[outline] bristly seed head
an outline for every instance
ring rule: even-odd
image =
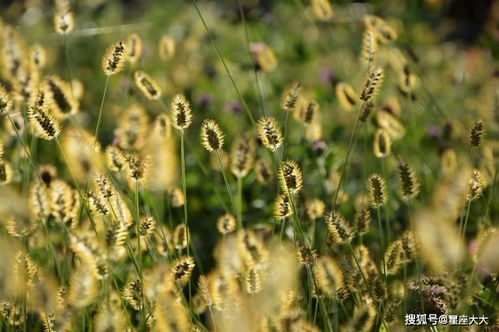
[[[48,108],[45,92],[43,90],[39,90],[34,100],[29,107],[28,112],[28,117],[31,125],[37,135],[44,139],[48,140],[52,140],[56,138],[59,134],[61,129],[59,123],[52,114]]]
[[[285,90],[281,98],[281,109],[284,111],[290,112],[294,111],[298,97],[299,97],[301,89],[301,84],[298,82],[294,82]]]
[[[377,208],[386,204],[388,199],[388,197],[385,180],[378,174],[372,174],[368,180],[368,184],[369,200],[370,204],[373,208]]]
[[[291,216],[293,212],[292,209],[291,203],[288,195],[284,194],[279,194],[274,204],[274,216],[277,220],[281,221]]]
[[[255,144],[255,140],[253,136],[247,133],[244,133],[235,140],[232,146],[230,158],[230,168],[232,173],[237,177],[242,178],[246,176],[250,171],[253,165],[254,159],[254,153],[256,148]]]
[[[183,95],[177,93],[173,98],[171,105],[172,125],[176,128],[180,130],[185,130],[191,125],[192,121],[192,111],[189,103]]]
[[[359,98],[366,103],[374,99],[382,83],[384,78],[384,72],[383,68],[379,67],[374,67],[369,71],[368,77],[360,94]]]
[[[281,188],[284,193],[291,194],[296,193],[300,191],[303,185],[303,181],[302,174],[301,170],[299,166],[295,161],[291,160],[286,161],[282,162],[279,171],[279,177]]]
[[[162,94],[161,90],[158,85],[148,74],[143,71],[136,71],[134,74],[134,80],[136,85],[139,89],[144,95],[144,96],[150,100],[156,100],[160,98]]]
[[[383,158],[389,155],[391,151],[391,141],[390,137],[385,130],[381,129],[378,129],[375,134],[373,144],[374,155],[378,158]]]
[[[119,41],[111,45],[106,51],[102,60],[102,68],[105,74],[109,76],[114,75],[118,73],[122,70],[127,57],[127,49],[125,41]]]
[[[258,133],[263,145],[270,150],[274,152],[279,148],[283,141],[283,137],[281,129],[278,123],[274,118],[270,117],[262,117],[258,120],[257,127]]]
[[[215,120],[208,119],[204,120],[201,126],[201,131],[200,135],[202,144],[205,149],[210,152],[218,151],[222,149],[224,142],[224,135],[220,127]]]
[[[228,213],[226,213],[218,218],[217,221],[217,228],[220,233],[225,235],[234,231],[235,231],[237,225],[236,223],[236,219],[232,214]]]
[[[173,263],[172,269],[172,273],[174,280],[182,284],[186,284],[189,280],[193,270],[195,266],[195,262],[193,258],[189,256],[183,256]]]
[[[369,209],[367,208],[360,208],[355,215],[354,221],[355,227],[355,232],[359,234],[364,234],[368,232],[370,227],[371,221],[371,213]]]
[[[473,201],[478,199],[483,195],[483,191],[487,184],[483,175],[481,171],[477,169],[472,169],[471,174],[469,181],[466,197],[468,201]]]
[[[128,57],[128,61],[131,63],[136,63],[139,59],[142,53],[142,40],[137,33],[131,33],[127,38]]]
[[[420,188],[420,183],[417,175],[414,169],[409,164],[405,163],[401,163],[398,168],[399,172],[399,180],[400,178],[402,196],[407,200],[411,199],[415,197],[419,194]]]
[[[347,223],[343,216],[337,211],[332,211],[327,213],[325,217],[325,221],[330,235],[334,243],[338,245],[345,243],[350,243],[353,237],[353,232],[351,228]]]
[[[469,138],[469,142],[471,146],[475,148],[480,146],[482,142],[484,134],[485,134],[485,127],[482,122],[482,121],[479,120],[474,123],[474,125],[471,130]]]

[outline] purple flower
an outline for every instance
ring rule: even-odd
[[[441,128],[437,125],[432,124],[428,126],[427,127],[427,133],[429,137],[433,139],[437,139],[441,137],[442,133],[442,132]]]
[[[229,112],[235,113],[239,113],[243,111],[243,106],[237,101],[230,101],[225,105],[224,109]]]

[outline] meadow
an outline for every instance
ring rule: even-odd
[[[497,166],[499,158],[499,78],[497,36],[498,2],[494,3],[483,32],[471,43],[448,37],[459,24],[443,17],[447,1],[402,2],[389,0],[358,3],[322,0],[268,1],[249,0],[219,1],[32,1],[5,3],[0,22],[0,331],[291,331],[498,331],[499,255]]]

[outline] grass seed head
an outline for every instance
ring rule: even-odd
[[[378,174],[372,174],[368,179],[368,186],[369,200],[370,204],[373,208],[377,208],[386,204],[388,200],[388,195],[385,180]]]
[[[293,112],[295,108],[297,100],[300,95],[301,90],[302,86],[299,82],[294,82],[289,86],[288,86],[284,92],[281,97],[281,105],[280,103],[281,110],[288,112]]]
[[[234,231],[235,231],[237,224],[236,219],[232,214],[228,213],[226,213],[218,218],[217,221],[217,229],[220,233],[225,235]]]
[[[282,162],[279,171],[279,179],[282,191],[288,194],[293,194],[298,192],[302,189],[303,183],[303,179],[301,170],[299,166],[295,161],[291,160],[286,161]]]
[[[128,55],[127,60],[131,63],[136,63],[139,59],[142,53],[142,40],[138,34],[134,33],[133,33],[128,36],[126,40],[128,52]]]
[[[281,129],[278,123],[274,118],[270,117],[261,117],[258,121],[257,126],[258,134],[260,139],[265,147],[271,151],[274,152],[280,147],[283,141],[283,137]]]
[[[416,172],[413,167],[406,163],[400,163],[398,168],[399,178],[400,180],[402,197],[407,200],[414,198],[419,194],[420,188],[420,183]]]
[[[150,100],[157,100],[161,98],[162,93],[160,88],[156,81],[152,79],[152,77],[143,71],[137,70],[134,74],[134,81],[136,85],[146,98]]]
[[[211,153],[211,152],[218,151],[222,149],[224,144],[224,135],[220,127],[216,121],[209,119],[203,121],[201,125],[201,132],[200,134],[201,138],[201,142],[203,146],[207,151]]]
[[[389,135],[382,129],[378,129],[375,134],[374,137],[373,145],[374,155],[378,158],[383,158],[389,155],[391,151],[391,140]]]
[[[111,76],[117,74],[122,71],[125,62],[127,57],[127,44],[123,41],[119,41],[109,46],[103,57],[101,65],[104,72],[107,76]]]
[[[380,88],[384,78],[384,72],[383,68],[379,67],[374,67],[370,69],[367,79],[359,96],[359,98],[365,103],[367,103],[374,100]]]
[[[482,142],[483,138],[485,134],[485,127],[482,121],[478,121],[476,122],[475,122],[470,132],[469,140],[469,144],[473,147],[476,148],[480,146]]]
[[[37,135],[46,140],[53,140],[60,134],[61,128],[59,121],[55,118],[49,109],[46,94],[43,90],[39,90],[34,99],[30,105],[28,111],[28,118],[31,125],[36,135]]]
[[[189,103],[183,95],[177,93],[173,98],[171,105],[172,124],[176,129],[183,130],[187,129],[191,125],[192,121],[192,111]]]
[[[352,110],[355,105],[359,103],[359,99],[354,90],[348,83],[340,82],[336,85],[335,89],[336,95],[340,104],[344,109],[348,111]]]
[[[293,212],[292,209],[290,200],[288,195],[284,194],[279,194],[274,204],[274,216],[276,219],[281,221],[291,216]]]
[[[325,217],[325,221],[327,226],[328,231],[332,239],[334,244],[338,245],[346,243],[350,243],[353,238],[353,231],[351,227],[347,223],[344,217],[337,211],[332,211],[327,213]]]

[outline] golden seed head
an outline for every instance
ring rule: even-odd
[[[308,217],[312,220],[314,220],[320,218],[324,215],[325,209],[325,203],[321,200],[317,198],[313,198],[306,201],[306,210]]]
[[[168,195],[170,202],[171,206],[175,208],[183,206],[185,203],[185,199],[184,194],[181,188],[177,187],[173,187],[168,190]]]
[[[99,196],[92,192],[88,192],[86,196],[86,200],[90,209],[91,212],[95,215],[100,215],[105,216],[109,215],[109,210],[107,205],[103,199]]]
[[[333,15],[333,9],[329,1],[330,0],[312,0],[311,3],[313,13],[317,20],[322,21],[330,21]]]
[[[360,234],[364,234],[368,232],[370,227],[371,221],[371,213],[369,209],[367,208],[361,208],[361,209],[357,211],[354,219],[355,231],[356,233]]]
[[[373,101],[383,81],[384,77],[384,72],[383,68],[379,67],[374,67],[370,69],[370,70],[367,78],[359,97],[364,103],[369,103],[367,102]]]
[[[485,132],[485,127],[481,120],[475,122],[471,130],[469,138],[469,142],[471,146],[475,148],[480,146],[482,142]]]
[[[10,111],[12,106],[12,102],[8,93],[6,89],[1,85],[0,86],[0,114],[8,114]]]
[[[57,76],[53,75],[46,77],[44,83],[44,87],[49,108],[58,119],[63,119],[67,116],[77,114],[79,105],[77,101],[72,97],[71,88],[69,84],[65,82]]]
[[[33,101],[30,105],[28,111],[28,118],[33,129],[36,135],[37,135],[44,139],[49,140],[55,139],[59,134],[61,130],[60,124],[49,110],[46,95],[43,90],[39,90],[35,97]]]
[[[197,283],[199,291],[198,293],[204,301],[208,307],[212,307],[214,303],[212,297],[210,293],[210,280],[207,276],[203,275],[201,275],[198,280],[198,283]]]
[[[160,59],[165,61],[171,59],[175,54],[175,50],[176,48],[174,39],[168,35],[163,35],[159,42],[158,48],[158,52]]]
[[[406,163],[401,163],[398,168],[401,187],[401,192],[404,199],[408,200],[414,198],[419,194],[420,188],[420,183],[416,172],[413,167]]]
[[[144,96],[150,100],[156,100],[160,98],[162,94],[161,90],[158,85],[148,74],[143,71],[135,71],[134,76],[134,80],[136,85],[139,89],[144,95]]]
[[[343,272],[340,266],[333,258],[328,256],[320,257],[315,267],[314,265],[313,271],[319,290],[325,294],[329,296],[334,296],[338,290],[344,287],[344,279]]]
[[[118,172],[124,169],[125,165],[125,158],[123,153],[120,148],[116,146],[110,145],[105,149],[107,166],[111,171],[116,172]]]
[[[180,224],[175,228],[173,236],[173,240],[175,249],[180,250],[185,248],[189,245],[190,239],[190,234],[189,230],[184,224]]]
[[[132,183],[144,181],[147,176],[149,167],[149,157],[141,157],[136,154],[126,154],[125,157],[125,166],[126,164],[125,170],[128,176]]]
[[[31,63],[34,67],[35,68],[39,69],[43,68],[46,62],[46,54],[44,48],[39,44],[35,44],[31,49]]]
[[[313,265],[317,262],[318,256],[316,250],[306,247],[300,246],[296,248],[296,253],[299,263],[303,265]]]
[[[279,171],[279,179],[282,191],[289,194],[293,194],[296,193],[302,189],[303,183],[302,173],[300,167],[295,161],[291,160],[286,161],[282,162]]]
[[[377,208],[386,204],[388,200],[388,196],[387,192],[386,183],[384,179],[378,174],[372,174],[368,179],[368,186],[369,200],[370,204],[373,208]]]
[[[139,226],[139,232],[142,237],[150,236],[154,234],[156,227],[156,220],[151,216],[145,216],[140,219]]]
[[[126,41],[127,45],[128,52],[128,56],[127,60],[131,63],[136,63],[139,59],[142,53],[142,40],[137,33],[133,33],[128,36]]]
[[[402,246],[404,254],[404,261],[407,262],[414,260],[417,256],[417,249],[418,251],[416,240],[414,235],[412,231],[407,231],[403,233],[401,238]]]
[[[59,34],[63,35],[69,33],[73,30],[74,26],[74,14],[69,9],[63,10],[56,10],[55,14],[54,15],[54,23],[55,31]]]
[[[96,188],[100,195],[104,200],[107,200],[115,195],[116,192],[114,187],[110,179],[102,174],[96,173],[94,179],[95,188]]]
[[[11,166],[10,163],[9,163],[5,161],[0,158],[0,185],[9,184],[12,180],[13,175],[13,171]]]
[[[386,273],[389,275],[394,275],[398,273],[401,267],[403,259],[403,255],[404,255],[402,243],[400,240],[396,240],[389,245],[386,251],[384,256],[384,260],[386,267]]]
[[[200,135],[202,144],[205,149],[210,152],[218,151],[223,148],[224,140],[224,135],[218,123],[210,119],[208,119],[203,121],[201,125],[201,131]]]
[[[278,123],[274,118],[270,117],[261,117],[258,121],[257,126],[258,134],[260,139],[265,147],[274,152],[279,148],[283,141],[283,137],[281,129]]]
[[[284,92],[282,95],[281,100],[281,104],[280,106],[283,111],[290,112],[294,111],[302,86],[299,82],[293,82]]]
[[[365,61],[369,64],[372,64],[374,60],[376,54],[377,48],[377,43],[376,32],[372,29],[365,29],[364,31],[362,43],[362,56]]]
[[[467,190],[466,197],[468,201],[473,201],[478,199],[483,195],[483,191],[487,184],[485,179],[481,171],[477,169],[472,169],[471,174],[469,181]]]
[[[283,220],[291,216],[293,212],[292,209],[291,203],[288,195],[284,194],[279,194],[276,199],[275,203],[274,204],[274,217],[278,220]]]
[[[109,46],[103,57],[101,65],[103,70],[105,74],[109,76],[114,75],[118,73],[122,70],[127,57],[127,47],[125,41],[119,41]]]
[[[225,235],[234,231],[235,231],[237,224],[236,219],[232,214],[228,213],[226,213],[218,218],[217,221],[217,228],[220,233]]]
[[[253,166],[254,158],[254,153],[256,149],[256,146],[254,138],[252,135],[245,133],[235,140],[232,146],[230,158],[230,168],[232,173],[237,177],[241,178],[246,176],[249,172]]]
[[[379,110],[381,111],[376,112],[376,122],[378,126],[382,129],[393,139],[399,139],[405,135],[405,128],[395,116],[388,112],[383,110]]]
[[[171,109],[172,125],[176,128],[180,130],[185,130],[191,125],[192,121],[192,111],[189,103],[183,95],[177,93],[173,98],[171,105]]]
[[[254,57],[254,61],[256,69],[265,72],[271,72],[277,67],[278,63],[277,59],[274,52],[270,46],[264,43],[250,43],[250,49]]]
[[[312,100],[307,102],[305,107],[303,107],[299,108],[298,119],[304,123],[306,125],[310,125],[315,122],[318,117],[320,106],[316,101]]]
[[[130,306],[132,308],[137,311],[139,311],[141,306],[143,289],[141,282],[138,278],[137,280],[132,281],[127,283],[123,289],[122,294],[123,298]]]
[[[332,211],[327,213],[325,217],[325,221],[330,235],[335,245],[339,245],[345,243],[350,243],[353,237],[353,232],[351,227],[347,223],[343,216],[337,211]]]
[[[255,268],[253,267],[247,271],[245,279],[246,289],[249,295],[250,294],[255,294],[261,291],[262,289],[260,272]]]
[[[170,137],[171,133],[171,127],[172,127],[170,119],[166,114],[162,113],[162,114],[158,115],[155,121],[155,129],[158,135],[162,138],[166,138]]]
[[[43,182],[37,180],[31,184],[29,194],[29,200],[30,214],[33,219],[37,221],[43,220],[50,215],[50,211],[48,191],[46,187]]]
[[[260,159],[256,161],[255,166],[256,179],[260,184],[265,185],[269,183],[274,177],[274,172],[270,164],[267,160],[261,159]]]
[[[393,41],[397,39],[397,34],[396,30],[380,17],[372,15],[365,15],[363,20],[366,28],[375,32],[376,37],[378,41],[384,44]]]
[[[374,137],[373,145],[374,155],[378,158],[383,158],[389,155],[391,151],[391,141],[390,137],[386,132],[386,131],[382,129],[378,129],[375,134]]]
[[[340,104],[344,109],[348,111],[352,110],[354,106],[358,103],[359,99],[354,90],[349,84],[342,82],[338,82],[335,88],[336,95]]]
[[[195,266],[195,262],[193,258],[189,256],[183,256],[176,260],[172,265],[172,275],[175,281],[185,285],[189,280]]]

